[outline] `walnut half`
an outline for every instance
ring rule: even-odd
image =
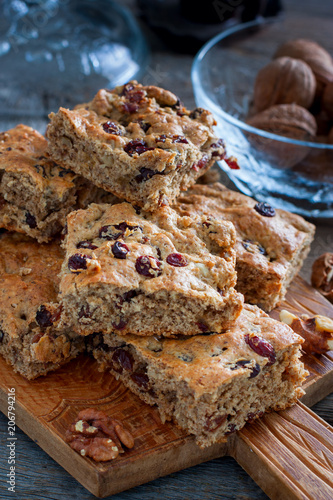
[[[76,419],[71,425],[69,429],[66,433],[66,440],[74,450],[78,452],[83,456],[91,457],[96,462],[114,460],[120,453],[124,453],[123,445],[127,448],[133,448],[134,444],[134,439],[130,432],[126,430],[121,422],[108,416],[104,412],[91,408],[80,411]]]
[[[324,316],[318,315],[311,317],[304,315],[300,318],[286,310],[282,310],[280,313],[280,321],[288,325],[298,334],[303,337],[305,341],[302,347],[304,351],[311,354],[315,353],[322,354],[333,349],[333,320]]]

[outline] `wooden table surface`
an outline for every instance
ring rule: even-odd
[[[248,500],[253,499],[263,500],[268,498],[234,460],[228,457],[223,457],[171,475],[113,496],[112,500],[203,500],[226,499]],[[71,499],[88,500],[95,498],[22,432],[18,428],[16,434],[16,494],[7,490],[6,477],[8,469],[6,446],[7,432],[7,418],[0,412],[0,500],[18,500],[67,500]],[[158,84],[170,89],[182,98],[187,107],[195,107],[190,78],[192,56],[176,54],[161,46],[155,37],[148,33],[152,48],[152,58],[143,81]],[[331,224],[318,226],[315,240],[310,253],[300,274],[307,280],[309,280],[313,260],[326,251],[333,251],[333,228]],[[326,17],[333,17],[333,1],[319,3],[314,0],[287,0],[287,12],[301,12]],[[311,409],[333,426],[333,393]],[[24,122],[44,132],[46,121],[42,119],[38,120],[25,119]],[[0,131],[5,130],[17,124],[21,120],[3,119],[0,122]],[[126,0],[121,3],[129,6],[135,12],[135,0]]]

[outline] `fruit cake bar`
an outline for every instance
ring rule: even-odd
[[[91,345],[101,370],[108,370],[144,401],[151,405],[157,405],[163,421],[172,419],[183,429],[195,435],[198,444],[202,447],[225,441],[229,434],[242,428],[245,424],[259,417],[266,411],[283,409],[293,404],[304,392],[301,385],[307,373],[300,359],[302,339],[286,325],[272,319],[255,306],[245,305],[242,313],[238,319],[229,329],[219,333],[167,339],[160,336],[140,337],[133,335],[124,335],[120,332],[109,334],[96,334]]]
[[[61,230],[65,222],[66,215],[75,208],[83,208],[92,201],[112,202],[115,197],[96,187],[70,170],[62,167],[49,158],[46,152],[47,142],[43,136],[28,126],[20,125],[0,135],[0,227],[24,233],[36,239],[40,242],[46,242],[55,234]]]
[[[84,339],[74,334],[68,329],[60,331],[56,329],[61,312],[61,307],[56,303],[58,291],[59,280],[58,276],[63,258],[63,253],[58,242],[39,245],[35,240],[18,233],[3,233],[0,241],[0,353],[14,369],[28,379],[32,379],[57,368],[74,357],[85,348]]]
[[[64,307],[63,320],[79,333],[85,335],[96,332],[110,332],[114,330],[141,335],[159,334],[169,336],[177,334],[192,335],[207,331],[220,331],[223,327],[231,324],[240,314],[244,297],[233,289],[236,282],[234,243],[235,233],[233,225],[228,222],[217,222],[200,216],[193,220],[188,217],[182,217],[168,207],[159,208],[155,213],[141,212],[127,202],[115,205],[91,204],[87,209],[73,212],[67,218],[67,235],[65,240],[66,256],[62,269],[59,299]]]
[[[113,90],[101,89],[90,103],[77,106],[74,110],[60,108],[58,112],[49,114],[51,121],[48,127],[49,150],[53,158],[100,187],[133,204],[142,207],[146,210],[153,211],[159,206],[170,203],[179,193],[194,184],[197,178],[206,172],[215,161],[224,157],[225,153],[224,143],[213,134],[213,126],[216,122],[210,112],[200,108],[191,111],[187,110],[172,92],[153,86],[144,86],[133,81],[125,85],[117,87]]]
[[[178,213],[192,217],[196,214],[204,215],[222,221],[229,221],[234,224],[237,235],[236,250],[237,290],[243,294],[246,302],[258,305],[266,311],[270,311],[282,301],[285,295],[287,288],[301,267],[309,251],[316,227],[299,216],[283,210],[275,209],[266,203],[258,203],[253,199],[237,192],[228,189],[220,183],[215,183],[210,185],[196,185],[187,192],[179,197],[173,207]]]

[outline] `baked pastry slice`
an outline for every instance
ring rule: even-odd
[[[47,242],[50,238],[61,230],[65,223],[66,215],[73,209],[87,206],[90,202],[95,201],[113,202],[113,196],[98,188],[73,172],[57,164],[49,158],[46,151],[47,141],[41,134],[26,125],[19,125],[14,128],[0,134],[0,227],[24,233],[36,239],[40,242]]]
[[[47,133],[49,141],[49,150],[53,158],[100,187],[113,193],[117,196],[150,211],[170,202],[182,191],[193,185],[198,177],[208,170],[215,160],[223,158],[225,154],[224,143],[213,134],[213,127],[216,123],[210,112],[200,108],[190,111],[186,109],[175,95],[168,91],[154,86],[144,86],[134,81],[111,90],[101,89],[90,103],[77,106],[74,110],[62,108],[56,113],[51,113]]]
[[[258,305],[266,311],[270,311],[282,301],[289,285],[300,269],[310,249],[310,245],[314,236],[315,226],[299,216],[283,210],[275,209],[265,203],[258,203],[253,199],[242,194],[228,189],[220,183],[215,183],[210,185],[195,185],[190,190],[179,197],[173,207],[180,215],[193,216],[199,214],[222,221],[229,221],[233,223],[236,229],[237,239],[235,248],[236,252],[237,290],[243,294],[246,302]]]
[[[151,337],[125,336],[119,332],[105,335],[97,334],[90,345],[102,371],[108,370],[144,401],[151,405],[157,405],[163,421],[173,419],[183,429],[196,436],[197,443],[202,447],[226,440],[228,435],[270,410],[279,410],[291,405],[304,393],[301,385],[307,373],[300,359],[302,339],[284,324],[270,318],[256,306],[245,305],[242,314],[230,328],[220,333],[170,339],[155,336]]]
[[[63,320],[80,334],[85,335],[96,332],[110,332],[114,330],[141,335],[159,334],[169,336],[177,334],[192,335],[207,331],[221,330],[224,326],[229,325],[239,316],[244,298],[233,289],[236,282],[234,243],[235,233],[231,222],[216,223],[212,220],[208,222],[205,217],[197,217],[195,221],[188,217],[182,217],[168,207],[159,208],[154,214],[148,212],[139,214],[128,202],[111,206],[92,204],[86,209],[73,212],[67,218],[68,233],[65,241],[66,255],[62,268],[59,300],[63,305]]]
[[[0,240],[0,353],[14,369],[28,379],[32,379],[57,368],[74,357],[85,348],[84,340],[76,335],[69,329],[57,330],[61,309],[56,301],[59,281],[58,276],[63,258],[63,253],[58,242],[40,245],[35,241],[27,236],[16,233],[4,233]]]

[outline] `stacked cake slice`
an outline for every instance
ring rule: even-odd
[[[64,227],[63,255],[57,240],[44,246],[23,235],[6,233],[1,240],[3,306],[0,351],[25,377],[32,378],[55,368],[86,348],[93,354],[101,370],[108,370],[146,403],[157,405],[163,420],[172,418],[182,428],[195,435],[200,447],[226,440],[226,436],[269,410],[285,408],[301,396],[305,370],[300,360],[302,339],[287,326],[272,319],[255,306],[243,305],[242,291],[248,301],[269,309],[281,299],[296,267],[301,265],[313,233],[312,226],[286,212],[278,214],[273,228],[263,224],[253,199],[238,198],[231,216],[220,195],[222,187],[193,186],[197,178],[209,169],[213,162],[225,156],[224,143],[213,134],[214,119],[210,113],[200,108],[189,112],[174,94],[159,88],[131,83],[112,90],[100,90],[91,103],[81,105],[72,111],[61,108],[57,114],[52,114],[47,134],[49,143],[39,134],[22,125],[2,135],[0,145],[1,190],[0,227],[25,233],[42,242],[50,239]],[[278,232],[281,227],[296,240],[275,250],[278,261],[269,274],[263,264],[256,275],[256,252],[271,262]],[[240,244],[254,257],[244,273],[239,249]],[[181,191],[192,187],[192,191],[176,199]],[[237,271],[241,278],[236,292]],[[252,284],[259,275],[257,287]],[[233,197],[229,190],[224,196]]]

